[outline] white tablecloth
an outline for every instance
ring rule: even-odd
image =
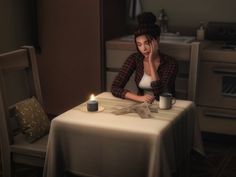
[[[152,113],[153,118],[145,119],[140,118],[137,113],[131,113],[123,115],[115,115],[111,113],[114,109],[125,107],[134,104],[134,102],[113,97],[110,92],[105,92],[97,96],[100,106],[104,107],[105,111],[93,113],[80,111],[85,104],[80,105],[62,114],[54,119],[51,124],[44,171],[44,177],[62,177],[65,171],[69,171],[75,174],[100,177],[170,177],[172,173],[176,171],[179,166],[188,156],[192,148],[203,154],[202,143],[195,112],[194,104],[191,101],[177,100],[171,110],[158,110],[158,113]],[[152,106],[157,106],[158,102]]]

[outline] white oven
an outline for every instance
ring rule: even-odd
[[[199,77],[199,81],[198,83],[199,87],[198,102],[200,105],[217,107],[218,108],[235,109],[236,111],[236,64],[230,63],[213,62],[207,61],[203,61],[200,67]],[[236,63],[236,59],[235,57],[235,61]],[[236,119],[236,114],[235,117]]]
[[[223,42],[217,42],[215,41],[210,44],[202,51],[199,68],[198,75],[197,89],[196,98],[196,102],[198,110],[198,114],[200,125],[201,131],[216,133],[232,135],[236,135],[236,50],[226,50],[223,46],[226,44]]]

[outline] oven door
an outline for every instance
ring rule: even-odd
[[[197,102],[199,105],[217,107],[221,108],[236,109],[236,64],[229,63],[211,62],[203,61],[200,66],[199,77],[197,93]]]

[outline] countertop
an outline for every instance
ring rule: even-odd
[[[169,47],[170,45],[177,46],[188,46],[192,43],[191,42],[195,41],[195,37],[193,36],[187,36],[173,35],[167,34],[169,35],[162,35],[160,38],[160,47],[168,45]],[[136,48],[134,44],[134,36],[132,35],[128,35],[126,36],[125,36],[107,41],[106,43],[106,47],[109,48],[116,48],[130,50],[136,50]]]

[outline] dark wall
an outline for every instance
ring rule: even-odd
[[[12,0],[1,0],[0,3],[0,53],[16,49],[18,48],[22,45],[27,45],[32,44],[32,22],[31,16],[32,18],[31,9],[31,0],[22,0],[18,1]]]
[[[39,70],[42,86],[44,100],[46,107],[48,113],[54,114],[58,114],[88,99],[91,93],[98,93],[101,89],[100,70],[101,66],[100,61],[101,50],[100,39],[100,2],[92,0],[83,1],[73,0],[68,1],[66,0],[43,0],[38,1],[39,33],[39,41],[41,52],[38,56]]]
[[[105,41],[125,34],[125,0],[90,0],[86,1],[82,0],[38,0],[40,1],[24,0],[19,1],[11,0],[0,0],[0,52],[10,51],[18,48],[23,45],[33,45],[37,50],[37,59],[39,67],[40,78],[44,101],[47,113],[58,114],[88,99],[91,93],[96,94],[104,90],[105,80],[104,70],[105,64]]]

